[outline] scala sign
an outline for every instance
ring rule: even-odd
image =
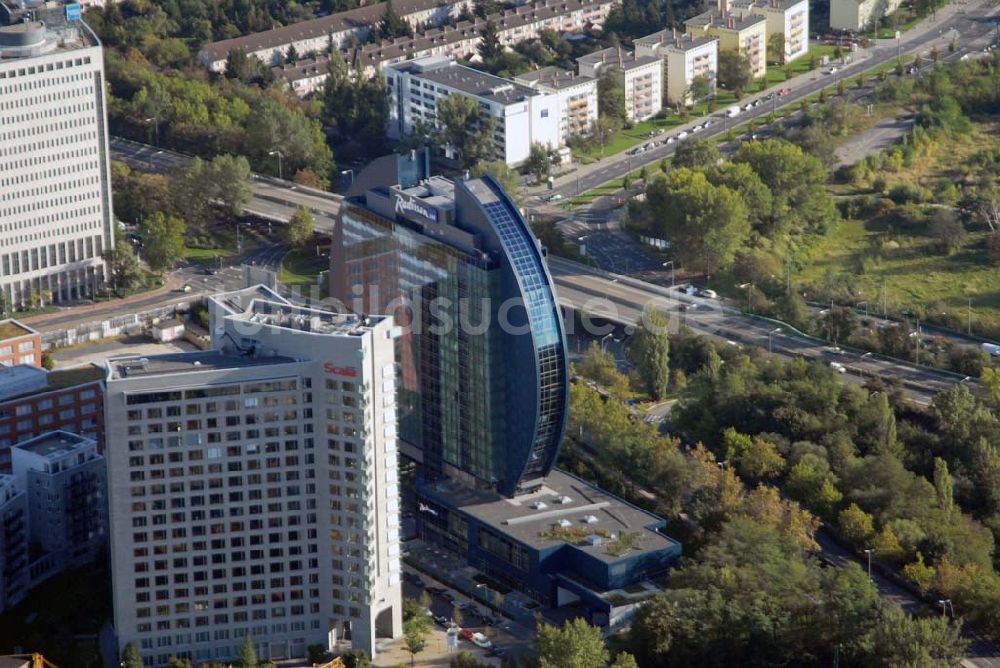
[[[414,213],[434,223],[438,223],[438,213],[437,209],[423,205],[413,200],[407,199],[401,194],[396,194],[395,209],[397,214]]]
[[[358,376],[358,372],[356,369],[349,367],[342,367],[334,365],[333,363],[328,362],[323,364],[324,372],[336,375],[353,378]]]

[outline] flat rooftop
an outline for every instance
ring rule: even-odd
[[[429,57],[398,64],[390,67],[397,70],[406,72],[422,80],[445,86],[465,94],[485,100],[491,100],[506,106],[536,95],[538,91],[522,84],[457,64],[447,59],[436,57]]]
[[[5,320],[0,320],[0,340],[20,337],[39,333],[32,328],[14,319],[7,319]]]
[[[95,444],[92,439],[84,437],[66,431],[52,431],[22,442],[14,446],[18,450],[28,451],[45,458],[53,458],[68,454],[81,447]]]
[[[294,305],[285,301],[275,301],[255,298],[244,311],[227,316],[231,319],[310,333],[345,336],[359,336],[369,331],[372,326],[385,319],[385,316],[362,316],[352,313],[339,313]]]
[[[516,76],[514,80],[532,86],[558,90],[596,81],[593,77],[578,75],[571,71],[553,66],[548,66],[536,70],[525,72]]]
[[[457,508],[507,536],[537,550],[549,548],[561,544],[569,544],[593,557],[609,563],[641,554],[674,548],[679,544],[656,530],[666,523],[663,519],[563,471],[553,470],[538,491],[511,499],[492,492],[472,489],[455,481],[447,480],[423,485],[420,493],[448,507]],[[637,538],[626,547],[618,540],[627,534],[638,534]]]
[[[139,377],[146,377],[208,371],[293,363],[299,360],[288,357],[277,356],[269,357],[256,357],[224,353],[217,351],[195,351],[197,352],[173,353],[143,357],[137,355],[111,358],[107,361],[109,368],[109,380]]]

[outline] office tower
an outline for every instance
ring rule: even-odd
[[[400,552],[396,449],[394,330],[392,318],[349,315],[294,306],[264,287],[211,297],[209,307],[214,350],[109,360],[106,412],[115,626],[120,647],[134,641],[150,666],[164,666],[171,655],[199,661],[235,659],[247,634],[251,636],[261,659],[305,658],[310,644],[333,648],[343,639],[373,654],[376,638],[401,634]]]
[[[98,453],[96,440],[63,431],[52,431],[20,443],[11,450],[14,476],[20,489],[27,493],[29,515],[28,524],[30,543],[41,550],[40,556],[33,559],[31,567],[33,584],[64,570],[80,567],[103,555],[107,540],[107,484],[104,458]]]
[[[359,312],[387,312],[391,308],[404,331],[397,356],[401,364],[400,434],[407,453],[421,463],[425,478],[453,476],[509,496],[537,486],[553,466],[565,428],[568,391],[564,327],[541,248],[512,200],[491,176],[454,181],[430,175],[427,150],[406,156],[387,156],[372,163],[358,177],[343,206],[332,244],[331,293]]]
[[[79,6],[16,8],[0,6],[0,66],[0,206],[0,296],[14,306],[89,297],[101,291],[104,280],[102,253],[114,246],[102,49],[94,33],[79,19]]]
[[[27,511],[26,495],[18,487],[13,475],[0,473],[0,612],[20,602],[27,592],[29,584],[28,566]]]

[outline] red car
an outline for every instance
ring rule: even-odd
[[[473,640],[473,632],[466,628],[462,628],[459,633],[460,637],[467,641],[472,642]]]
[[[782,88],[777,92],[778,96],[783,96],[788,94],[791,92],[790,88],[784,87],[786,88]]]

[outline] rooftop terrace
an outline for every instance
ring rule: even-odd
[[[13,447],[20,450],[27,451],[45,458],[53,458],[68,454],[79,448],[94,444],[94,440],[64,431],[52,431],[20,443]]]

